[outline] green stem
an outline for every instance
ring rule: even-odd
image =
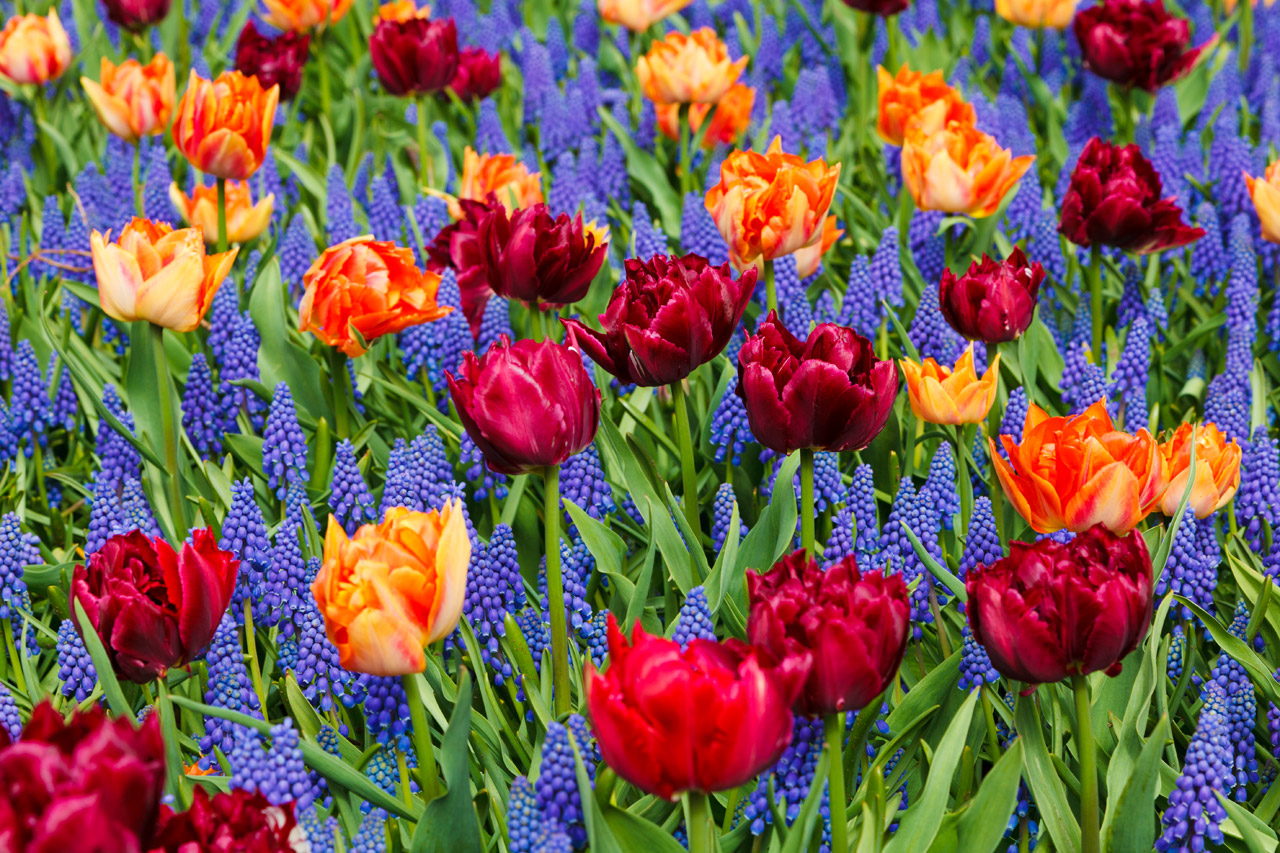
[[[801,540],[807,559],[816,559],[815,526],[814,465],[814,449],[804,447],[800,452],[800,469],[802,504],[801,511]]]
[[[252,615],[251,602],[247,596],[243,603],[243,610],[247,649],[249,660],[252,683],[256,694],[259,700],[260,708],[265,715],[267,707],[266,694],[264,689],[256,644],[256,633]]]
[[[544,470],[545,495],[544,500],[545,546],[547,573],[547,585],[551,627],[551,647],[553,671],[554,709],[557,717],[570,711],[570,690],[567,628],[560,550],[559,466],[547,466]]]
[[[843,742],[845,733],[845,712],[828,713],[824,718],[824,734],[830,757],[829,776],[829,803],[831,818],[831,850],[836,851],[848,851],[848,835],[847,802],[845,783]]]
[[[56,158],[52,139],[46,131],[40,126],[41,122],[48,123],[47,114],[47,107],[43,87],[37,87],[32,103],[37,123],[35,130],[46,170],[50,188],[55,187],[58,160]]]
[[[999,739],[999,734],[996,724],[993,707],[988,688],[984,686],[980,688],[980,698],[986,723],[988,746],[991,752],[991,760],[993,764],[1002,754]]]
[[[417,769],[425,800],[429,802],[437,798],[441,794],[435,755],[423,697],[420,690],[420,680],[417,674],[402,675],[402,682],[410,708],[413,744],[418,765]]]
[[[226,252],[228,248],[227,211],[226,194],[226,179],[219,177],[216,181],[218,216],[218,252]]]
[[[1004,540],[1004,499],[1003,486],[999,481],[998,477],[993,474],[990,478],[989,493],[998,536],[1003,543]],[[989,431],[983,443],[984,450],[990,453],[990,434]],[[993,473],[995,468],[989,468]]]
[[[431,157],[427,149],[428,129],[430,121],[427,96],[423,95],[417,99],[417,139],[419,154],[419,176],[421,188],[426,188],[430,186],[431,169]]]
[[[679,172],[678,179],[682,197],[689,192],[689,175],[691,166],[690,159],[690,130],[689,126],[690,116],[690,108],[688,104],[679,104],[677,117],[679,145],[678,156],[678,166]]]
[[[312,43],[316,63],[318,67],[320,82],[322,112],[332,123],[331,110],[330,72],[324,57],[323,44],[323,30],[316,33]]]
[[[1083,853],[1097,853],[1100,849],[1099,826],[1099,795],[1096,762],[1096,744],[1092,730],[1088,685],[1086,676],[1077,674],[1072,677],[1076,714],[1076,733],[1080,762],[1080,820],[1082,848]]]
[[[684,793],[683,799],[686,827],[689,843],[689,853],[713,853],[715,846],[714,828],[709,807],[708,795],[703,792],[691,790]]]
[[[866,743],[871,727],[879,717],[885,694],[891,686],[875,698],[856,714],[853,726],[848,739],[848,754],[853,757],[854,767],[862,762]]]
[[[21,693],[26,694],[27,688],[21,662],[14,639],[12,622],[10,618],[0,619],[0,631],[3,631],[5,646],[9,660],[12,666],[13,680]]]
[[[178,437],[173,402],[173,390],[164,347],[164,328],[151,323],[152,337],[158,394],[160,399],[161,416],[164,439],[166,471],[162,472],[170,487],[170,497],[173,531],[177,541],[185,537],[187,530],[178,456]]]
[[[1091,355],[1094,363],[1099,365],[1101,356],[1101,348],[1103,333],[1102,257],[1100,245],[1095,242],[1091,248],[1089,271],[1089,279],[1091,299],[1091,309],[1092,331],[1091,343],[1092,347]]]
[[[1252,51],[1254,24],[1254,10],[1251,0],[1238,0],[1243,3],[1239,25],[1238,52],[1239,71],[1243,75],[1247,74],[1250,57]]]
[[[764,277],[766,286],[767,304],[768,311],[776,311],[778,307],[774,273],[774,265],[772,260],[762,260]]]
[[[353,394],[350,388],[350,377],[348,369],[348,358],[341,350],[331,347],[329,353],[330,370],[334,391],[335,426],[338,441],[350,437],[349,416]]]
[[[962,541],[973,511],[973,488],[968,469],[967,454],[974,444],[974,425],[965,424],[956,426],[957,451],[956,456],[956,469],[957,483],[961,505],[960,516],[955,525],[956,537]]]
[[[670,384],[674,403],[676,427],[681,456],[685,515],[696,541],[690,544],[690,550],[701,544],[700,507],[698,493],[696,467],[687,400],[683,387],[683,379]]]
[[[183,784],[185,774],[179,744],[175,739],[171,741],[166,737],[166,778],[168,791],[175,796],[183,807],[189,803],[188,796]],[[159,716],[162,731],[167,735],[172,732],[176,732],[176,722],[167,684],[166,678],[162,676],[157,679],[158,689],[158,699],[155,703],[155,711]]]

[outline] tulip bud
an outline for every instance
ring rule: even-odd
[[[256,77],[262,88],[269,89],[273,86],[279,86],[281,100],[289,101],[295,97],[300,89],[309,53],[310,35],[289,30],[274,38],[263,35],[258,30],[253,20],[249,20],[245,25],[237,41],[235,60],[235,69],[244,75]]]
[[[1188,20],[1170,15],[1161,0],[1104,0],[1080,11],[1074,18],[1074,31],[1087,68],[1103,78],[1123,86],[1140,88],[1152,93],[1188,73],[1216,41],[1216,35],[1200,47],[1189,49],[1190,29]]]
[[[643,94],[656,104],[716,104],[737,80],[748,61],[746,56],[735,61],[729,58],[727,47],[711,28],[701,28],[686,35],[675,30],[654,43],[647,54],[640,58],[635,69]]]
[[[973,347],[971,343],[956,362],[954,369],[939,365],[933,358],[927,358],[921,365],[905,358],[900,361],[905,376],[911,408],[916,416],[929,423],[955,425],[980,423],[985,419],[996,395],[1000,355],[996,355],[981,378],[976,375]]]
[[[452,82],[459,67],[459,56],[456,27],[453,19],[433,20],[415,17],[404,21],[384,19],[378,22],[370,39],[370,53],[373,65],[384,88],[391,94],[399,96],[438,93]]]
[[[1198,518],[1205,518],[1228,504],[1239,488],[1242,451],[1238,443],[1229,439],[1212,422],[1196,426],[1189,423],[1181,423],[1171,438],[1159,446],[1166,465],[1169,483],[1161,500],[1161,511],[1172,518],[1184,497],[1189,492],[1187,509]],[[1190,472],[1193,431],[1196,437],[1194,441],[1196,472],[1194,481],[1190,481]]]
[[[502,85],[501,53],[491,54],[479,47],[466,47],[461,50],[456,71],[448,87],[462,101],[478,101],[490,95]]]
[[[56,79],[69,67],[73,58],[69,36],[62,25],[56,9],[51,9],[47,16],[28,14],[10,18],[0,32],[0,75],[19,85],[44,84]]]
[[[146,66],[133,59],[128,59],[117,67],[104,56],[100,64],[100,82],[81,77],[82,86],[100,121],[114,134],[127,141],[136,143],[142,136],[164,133],[168,128],[176,97],[176,87],[173,64],[163,53],[157,53]]]
[[[195,168],[213,177],[235,180],[245,180],[252,176],[262,164],[270,139],[279,98],[279,86],[264,88],[256,77],[248,77],[237,71],[224,72],[211,82],[202,78],[192,69],[187,88],[177,106],[173,129],[174,145]]]
[[[939,301],[942,314],[951,327],[967,339],[995,343],[1013,341],[1025,331],[1033,319],[1039,288],[1046,272],[1039,263],[1030,263],[1019,247],[1015,247],[1005,261],[997,262],[984,255],[981,261],[972,263],[965,274],[959,276],[944,268],[939,288]]]

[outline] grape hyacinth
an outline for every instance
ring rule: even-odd
[[[712,617],[704,587],[698,586],[691,589],[677,615],[671,638],[685,649],[694,638],[714,641],[716,639]]]

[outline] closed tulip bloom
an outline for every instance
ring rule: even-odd
[[[571,341],[622,383],[646,386],[664,385],[681,380],[722,352],[739,324],[758,281],[755,270],[750,270],[734,281],[727,263],[717,268],[698,255],[680,257],[657,255],[647,261],[635,259],[626,260],[626,276],[614,292],[603,315],[598,316],[604,331],[596,332],[574,319],[564,319]]]
[[[452,399],[467,433],[479,449],[491,470],[512,476],[560,464],[586,448],[594,438],[599,418],[600,394],[585,369],[578,351],[549,340],[540,342],[523,339],[513,345],[505,334],[479,358],[468,350],[456,371],[446,373]]]
[[[273,38],[260,33],[252,20],[248,20],[238,39],[235,57],[235,69],[244,75],[256,77],[263,88],[268,89],[273,86],[279,86],[281,100],[289,101],[295,97],[300,89],[309,53],[310,34],[287,31]]]
[[[430,19],[431,8],[427,6],[418,7],[414,0],[391,0],[393,1],[381,4],[375,14],[374,23],[384,20],[399,21],[404,21],[414,18]]]
[[[448,87],[462,101],[478,101],[490,95],[500,87],[502,82],[501,53],[490,53],[480,47],[465,47],[460,51],[457,69]]]
[[[1118,146],[1094,136],[1083,149],[1072,174],[1062,205],[1060,232],[1071,242],[1086,248],[1096,243],[1135,253],[1144,254],[1187,245],[1204,235],[1204,229],[1184,224],[1176,199],[1163,197],[1161,179],[1137,145]]]
[[[756,93],[755,88],[739,83],[732,85],[714,107],[709,126],[703,135],[701,144],[703,148],[709,150],[723,144],[731,144],[737,141],[749,126]],[[679,118],[680,105],[655,103],[654,107],[659,129],[669,139],[678,140],[680,131]],[[714,106],[705,104],[690,104],[688,112],[690,134],[697,134]]]
[[[1070,676],[1102,671],[1111,677],[1120,674],[1123,658],[1140,646],[1150,627],[1153,607],[1152,563],[1143,536],[1137,533],[1118,535],[1099,525],[1081,532],[1065,545],[1047,537],[1033,544],[1011,542],[1010,555],[989,565],[977,565],[966,574],[967,614],[974,637],[987,652],[995,669],[1004,677],[1033,684],[1061,682]]]
[[[913,71],[904,64],[894,76],[881,66],[877,69],[879,91],[878,102],[877,132],[883,141],[891,145],[902,146],[907,127],[923,120],[926,134],[938,130],[951,121],[972,125],[976,122],[975,111],[960,92],[947,84],[940,71],[925,73]]]
[[[1046,273],[1039,263],[1029,262],[1020,248],[1015,246],[1007,259],[1000,263],[984,255],[981,262],[973,262],[966,273],[959,276],[944,268],[939,288],[939,301],[942,314],[952,328],[968,339],[994,343],[1008,342],[1016,339],[1027,329],[1033,318],[1040,286]]]
[[[230,271],[238,250],[217,254],[206,254],[203,233],[197,228],[174,230],[168,225],[136,217],[125,227],[116,241],[112,242],[110,233],[91,232],[90,242],[101,307],[108,316],[123,322],[143,320],[181,332],[191,331],[198,327],[219,287]]]
[[[373,65],[383,86],[390,94],[399,96],[437,93],[446,88],[453,80],[458,69],[460,57],[454,19],[434,20],[414,17],[401,21],[384,19],[378,22],[370,39],[370,53]]]
[[[312,847],[304,830],[297,824],[292,801],[275,806],[259,791],[250,792],[240,788],[210,794],[202,785],[195,785],[191,807],[177,813],[168,805],[163,806],[149,853],[278,853],[311,853]]]
[[[998,15],[1013,24],[1029,28],[1048,28],[1061,30],[1070,25],[1075,14],[1076,0],[996,0],[995,7]]]
[[[830,167],[821,159],[807,163],[799,157],[781,151],[781,137],[775,137],[764,155],[750,150],[731,152],[721,165],[720,180],[706,195],[705,206],[729,247],[730,259],[735,269],[743,270],[762,260],[773,260],[819,242],[822,238],[825,220],[838,184],[840,164]]]
[[[233,181],[226,184],[226,210],[227,240],[232,243],[244,243],[255,239],[262,234],[270,223],[274,205],[274,194],[269,194],[253,204],[248,184],[241,181]],[[207,244],[218,244],[219,229],[216,185],[196,185],[190,195],[182,191],[176,182],[170,185],[169,195],[171,203],[188,225],[200,229]]]
[[[1031,403],[1024,424],[1021,443],[1015,443],[1011,435],[1000,436],[1009,461],[997,452],[994,440],[990,440],[991,458],[1004,491],[1020,514],[1037,532],[1050,533],[1064,528],[1078,533],[1100,523],[1118,534],[1129,531],[1158,506],[1168,481],[1159,445],[1145,428],[1132,435],[1115,429],[1102,400],[1078,416],[1052,417]]]
[[[902,152],[903,178],[919,209],[968,214],[976,218],[983,218],[996,212],[1005,197],[1035,160],[1034,154],[1015,158],[992,137],[965,123],[952,121],[942,129],[927,135],[918,127],[909,129]]]
[[[163,675],[169,668],[189,663],[207,648],[229,603],[240,563],[231,553],[219,549],[209,529],[197,529],[178,552],[160,537],[150,538],[138,531],[111,537],[81,565],[74,570],[71,594],[84,609],[89,625],[82,624],[77,614],[73,617],[82,636],[90,626],[98,634],[118,677],[143,684]]]
[[[30,13],[10,18],[0,32],[0,75],[17,84],[43,84],[56,79],[69,67],[73,58],[69,37],[62,25],[56,9],[51,9],[46,17]]]
[[[364,354],[367,345],[383,335],[398,333],[406,328],[436,320],[448,314],[452,308],[436,304],[436,297],[440,276],[433,272],[423,273],[417,268],[411,250],[365,236],[351,239],[325,250],[303,276],[304,293],[299,308],[299,330],[313,333],[324,342],[353,358]]]
[[[536,172],[530,173],[524,163],[511,154],[478,154],[468,145],[464,150],[464,158],[458,198],[478,202],[485,202],[492,193],[508,213],[514,210],[543,202],[540,173]],[[460,219],[464,216],[457,199],[450,199],[449,208],[454,219]]]
[[[603,20],[610,23],[622,25],[633,32],[643,32],[670,15],[680,11],[690,4],[691,0],[597,0],[598,10]]]
[[[1152,93],[1187,74],[1216,42],[1216,35],[1200,47],[1190,49],[1190,28],[1187,20],[1169,15],[1161,0],[1103,0],[1079,12],[1074,18],[1074,30],[1086,67],[1101,77],[1122,86],[1140,88]]]
[[[243,181],[252,176],[262,164],[270,139],[280,91],[276,85],[264,89],[256,77],[247,77],[236,70],[224,72],[211,82],[202,78],[192,69],[186,91],[178,104],[173,129],[174,145],[196,169],[212,177]]]
[[[837,217],[829,215],[824,222],[820,240],[809,246],[803,247],[794,253],[796,262],[797,274],[802,280],[816,273],[822,258],[826,253],[845,232],[838,227]]]
[[[319,26],[326,26],[338,23],[350,9],[355,0],[261,0],[268,11],[264,18],[265,22],[279,30],[294,31],[308,31]]]
[[[151,25],[161,22],[169,13],[172,0],[103,0],[108,19],[118,26],[135,33],[141,32]]]
[[[587,705],[603,760],[623,779],[646,792],[673,801],[684,791],[714,792],[739,787],[776,761],[791,741],[793,721],[790,707],[804,672],[778,671],[757,651],[738,641],[692,640],[683,651],[677,642],[648,634],[637,622],[629,643],[611,612],[608,618],[608,668],[602,673],[589,667],[586,679]]]
[[[961,355],[953,368],[940,365],[932,358],[926,358],[922,365],[905,358],[900,361],[905,377],[912,413],[928,423],[953,425],[979,423],[985,419],[996,395],[999,371],[999,354],[997,353],[980,379],[976,374],[973,347],[971,343]]]
[[[425,647],[451,634],[457,627],[465,594],[471,550],[461,501],[448,500],[442,509],[423,512],[396,507],[389,510],[380,524],[365,524],[350,538],[331,515],[326,532],[323,564],[310,588],[325,622],[327,636],[339,651],[341,666],[350,671],[382,676],[394,676],[422,672],[426,664]]]
[[[1212,422],[1195,426],[1184,422],[1177,428],[1172,437],[1159,446],[1165,462],[1169,482],[1161,501],[1160,510],[1172,518],[1183,498],[1189,492],[1187,510],[1202,520],[1227,505],[1235,495],[1240,485],[1241,448],[1235,440],[1229,440]],[[1196,468],[1194,482],[1190,478],[1190,471],[1193,430]]]
[[[654,43],[648,52],[637,61],[636,71],[642,91],[653,103],[670,104],[715,104],[737,80],[748,61],[746,57],[734,61],[730,59],[727,48],[712,28],[701,28],[686,35],[675,30]]]
[[[1280,160],[1268,165],[1263,177],[1257,178],[1245,175],[1250,195],[1260,221],[1262,237],[1269,242],[1280,243]]]
[[[792,710],[800,715],[822,715],[860,710],[881,694],[896,676],[906,648],[910,619],[907,588],[900,574],[886,576],[879,571],[860,573],[853,555],[825,569],[801,549],[778,561],[768,573],[747,572],[750,606],[748,637],[752,644],[768,652],[777,661],[805,654],[812,660],[806,680]]]
[[[830,323],[818,324],[804,341],[792,336],[772,310],[755,335],[748,337],[739,354],[739,373],[736,392],[744,403],[753,435],[764,446],[784,456],[803,447],[838,452],[865,448],[886,424],[896,396],[899,378],[892,362],[877,360],[871,343],[851,329]]]
[[[101,60],[100,71],[101,83],[82,76],[81,83],[99,119],[110,132],[127,141],[136,143],[142,136],[164,133],[172,115],[176,98],[174,68],[169,59],[162,53],[158,53],[145,67],[134,59],[129,59],[117,67],[104,56]]]
[[[898,14],[905,10],[910,4],[910,0],[842,0],[846,5],[858,11],[883,17],[890,17]]]

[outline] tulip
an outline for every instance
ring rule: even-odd
[[[383,20],[398,21],[406,21],[413,18],[429,19],[431,10],[428,6],[418,7],[415,0],[394,0],[381,4],[375,14],[374,24]]]
[[[878,68],[878,105],[877,132],[883,141],[891,145],[902,146],[907,127],[917,122],[923,122],[925,134],[939,130],[951,121],[972,125],[977,121],[974,110],[959,91],[946,84],[941,72],[924,73],[914,71],[903,65],[895,77],[882,67]]]
[[[502,82],[501,53],[491,54],[479,47],[466,47],[460,51],[457,69],[448,87],[461,101],[478,101],[488,96],[500,87]]]
[[[462,173],[459,183],[459,198],[482,203],[493,193],[509,215],[513,210],[543,203],[540,172],[530,173],[525,165],[511,154],[497,154],[479,155],[468,145],[464,150],[464,157]],[[463,212],[457,200],[451,198],[449,206],[450,212],[455,220],[463,218]]]
[[[572,346],[577,346],[623,384],[658,386],[680,381],[723,352],[749,304],[757,279],[755,270],[750,270],[734,281],[727,264],[715,268],[700,256],[691,254],[681,257],[658,255],[647,261],[626,260],[626,277],[615,290],[604,313],[598,316],[604,331],[596,333],[577,320],[564,319]]]
[[[586,372],[578,351],[551,341],[520,340],[513,345],[505,334],[481,357],[466,351],[456,374],[446,372],[451,396],[467,433],[480,450],[491,471],[516,475],[560,464],[587,447],[594,439],[599,417],[600,395]]]
[[[1046,272],[1039,263],[1028,262],[1020,247],[1015,247],[1005,261],[997,262],[984,255],[981,261],[972,263],[965,274],[958,276],[944,268],[939,288],[939,301],[942,314],[952,328],[966,338],[991,343],[1000,343],[1015,340],[1027,329],[1033,319],[1039,288]]]
[[[377,23],[369,44],[372,63],[384,88],[391,94],[399,96],[438,93],[452,82],[460,66],[456,27],[453,19],[431,20],[415,17],[404,21],[382,20]]]
[[[1202,520],[1231,502],[1239,487],[1242,450],[1236,441],[1227,439],[1214,423],[1208,423],[1195,427],[1187,422],[1177,428],[1172,437],[1160,446],[1169,481],[1160,503],[1161,511],[1172,518],[1185,495],[1188,499],[1187,509]],[[1195,480],[1190,481],[1190,471],[1193,431],[1196,462]]]
[[[877,360],[871,343],[851,329],[828,323],[818,324],[804,341],[794,338],[772,310],[755,335],[748,337],[739,354],[739,375],[736,392],[744,403],[753,435],[764,446],[782,455],[804,448],[838,451],[861,450],[882,430],[892,409],[898,386],[897,374],[892,362]]]
[[[1118,146],[1094,136],[1083,149],[1072,174],[1062,206],[1060,231],[1069,240],[1085,248],[1098,244],[1141,254],[1184,246],[1202,237],[1205,230],[1183,224],[1181,211],[1174,198],[1162,198],[1161,179],[1137,145]]]
[[[174,145],[197,170],[216,178],[246,181],[261,165],[269,143],[280,92],[278,84],[265,89],[256,78],[246,76],[237,71],[224,72],[211,82],[202,78],[192,69],[187,88],[178,104],[173,129]]]
[[[919,126],[910,127],[902,151],[903,178],[917,206],[923,210],[936,210],[951,213],[966,213],[976,218],[983,218],[996,212],[1005,197],[1034,161],[1034,154],[1013,158],[1008,150],[1001,148],[994,138],[965,123],[950,120],[944,128],[928,134]]]
[[[164,675],[169,668],[191,662],[203,652],[213,637],[235,585],[239,561],[229,553],[218,548],[211,532],[205,528],[196,530],[178,553],[161,538],[150,538],[138,531],[111,537],[81,565],[75,566],[71,595],[82,606],[89,624],[82,624],[77,612],[74,617],[81,636],[91,627],[101,639],[117,676],[142,684]]]
[[[739,83],[734,83],[714,106],[710,122],[702,137],[702,147],[710,151],[718,145],[735,143],[749,126],[756,93],[755,88]],[[681,105],[654,103],[659,130],[669,139],[678,140],[680,131],[679,116]],[[688,106],[688,119],[691,134],[697,134],[712,109],[712,105],[695,103]]]
[[[101,60],[100,70],[101,84],[83,76],[81,84],[100,121],[112,133],[127,141],[135,143],[143,136],[164,133],[172,114],[176,95],[173,65],[163,53],[158,53],[145,67],[134,59],[129,59],[117,67],[104,56]]]
[[[1245,178],[1251,198],[1260,221],[1262,238],[1273,243],[1280,243],[1280,160],[1269,164],[1262,178],[1255,178],[1246,174]]]
[[[158,813],[165,783],[164,746],[158,714],[149,715],[137,729],[132,719],[110,720],[100,706],[73,712],[67,721],[49,700],[36,705],[18,743],[9,744],[4,725],[0,725],[0,837],[0,848],[17,853],[54,853],[58,851],[108,851],[149,850],[147,843]]]
[[[244,243],[255,239],[262,234],[270,223],[274,205],[274,194],[267,194],[254,205],[247,182],[236,181],[226,184],[227,240],[233,243]],[[174,208],[188,225],[201,230],[206,244],[217,244],[219,240],[219,229],[216,185],[196,185],[190,195],[183,192],[176,182],[170,185],[169,196]]]
[[[711,28],[700,28],[686,35],[676,30],[654,42],[648,53],[637,61],[636,72],[643,94],[656,104],[713,104],[719,101],[737,80],[749,60],[745,57],[735,61],[729,58],[727,47]]]
[[[440,276],[433,272],[423,273],[416,267],[411,250],[364,236],[351,239],[325,250],[303,276],[304,295],[299,305],[299,331],[311,331],[324,342],[351,357],[358,357],[366,352],[368,344],[382,335],[398,333],[406,328],[440,319],[452,311],[450,307],[437,305],[436,297]]]
[[[235,69],[242,74],[255,77],[264,89],[279,85],[281,100],[289,101],[295,97],[300,89],[307,60],[311,35],[288,30],[275,38],[260,34],[253,20],[249,20],[245,25],[237,41],[235,60]]]
[[[830,167],[821,159],[806,163],[799,157],[781,152],[781,137],[775,137],[764,155],[749,150],[731,152],[721,165],[719,182],[706,194],[705,205],[729,247],[730,260],[736,270],[741,271],[761,260],[774,260],[821,241],[826,217],[838,183],[840,164]]]
[[[775,762],[791,741],[793,720],[790,706],[803,674],[774,669],[761,653],[738,641],[692,640],[683,651],[679,643],[649,634],[637,622],[629,643],[610,612],[608,619],[609,668],[601,674],[590,666],[586,681],[587,703],[597,741],[605,762],[622,778],[646,792],[672,801],[685,791],[712,792],[738,787]]]
[[[1070,25],[1075,14],[1076,0],[996,0],[995,5],[997,14],[1004,19],[1016,25],[1029,28],[1048,28],[1061,30]]]
[[[141,32],[150,26],[161,22],[169,13],[172,0],[103,0],[103,5],[106,9],[108,19],[118,26],[135,33]]]
[[[1004,491],[1022,516],[1037,532],[1050,533],[1064,528],[1078,533],[1100,523],[1119,535],[1129,531],[1158,506],[1168,481],[1159,445],[1145,428],[1132,435],[1115,429],[1102,400],[1078,416],[1052,417],[1032,403],[1029,407],[1020,444],[1009,435],[999,436],[1009,460],[997,452],[995,442],[989,438],[992,462]]]
[[[191,806],[183,812],[175,812],[167,805],[163,807],[149,853],[221,853],[234,851],[248,853],[309,853],[312,849],[305,832],[297,823],[294,812],[295,805],[292,801],[273,806],[261,792],[237,788],[211,795],[203,786],[195,784]]]
[[[343,669],[386,677],[422,672],[426,666],[425,647],[448,636],[456,629],[462,610],[472,549],[460,500],[448,500],[441,509],[423,513],[396,506],[388,511],[381,524],[361,526],[351,538],[331,515],[325,535],[323,564],[310,589],[324,618],[327,637],[338,650]]]
[[[73,58],[69,37],[62,25],[56,9],[50,9],[47,16],[28,14],[9,18],[0,34],[0,75],[16,84],[44,84],[56,79],[68,68]]]
[[[643,32],[670,15],[680,11],[690,4],[691,0],[597,0],[598,10],[603,20],[609,23],[619,24],[636,33]]]
[[[981,378],[976,375],[973,347],[971,343],[961,355],[952,369],[941,365],[932,358],[927,358],[920,364],[905,358],[900,361],[905,377],[912,413],[928,423],[954,425],[979,423],[985,419],[996,396],[1000,357],[997,353]]]
[[[123,230],[115,242],[110,242],[110,233],[92,232],[90,241],[101,306],[106,315],[123,322],[146,320],[156,325],[182,332],[195,330],[210,307],[215,293],[229,272],[238,250],[206,256],[202,232],[196,228],[174,230],[167,224],[158,224],[136,217]]]
[[[795,252],[796,270],[799,279],[806,279],[816,273],[823,257],[845,231],[839,228],[837,218],[832,215],[825,218],[820,240],[809,246],[803,247]]]
[[[263,21],[279,30],[302,32],[321,26],[329,26],[338,23],[352,6],[354,0],[262,0],[268,11]]]
[[[898,14],[906,9],[910,4],[910,0],[843,0],[844,4],[851,8],[865,13],[887,18]]]
[[[1187,74],[1216,42],[1216,35],[1200,47],[1189,49],[1190,29],[1187,20],[1170,16],[1161,0],[1102,0],[1075,15],[1074,30],[1086,67],[1101,77],[1122,86],[1140,88],[1152,93]]]

